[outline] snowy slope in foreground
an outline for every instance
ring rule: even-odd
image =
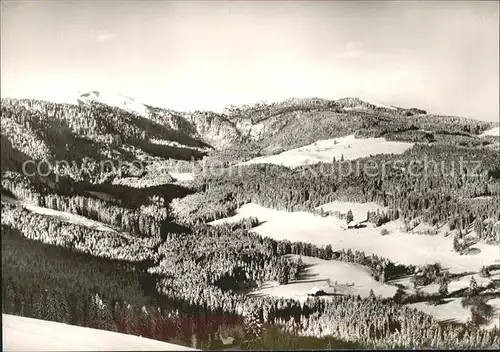
[[[194,349],[141,337],[106,331],[63,324],[24,317],[2,314],[2,329],[3,351],[10,351],[116,351],[121,350],[136,351],[169,350],[173,351],[190,350]]]
[[[318,163],[326,163],[331,162],[333,157],[340,161],[343,155],[344,160],[350,160],[380,154],[401,154],[412,147],[414,143],[388,141],[384,138],[355,138],[353,135],[343,137],[334,139],[321,140],[309,145],[295,149],[289,150],[276,155],[259,157],[245,162],[239,165],[266,163],[294,167]]]

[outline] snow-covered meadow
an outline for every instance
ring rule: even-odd
[[[440,229],[436,235],[425,235],[402,231],[402,224],[398,221],[393,221],[376,228],[369,224],[362,228],[344,230],[345,221],[332,216],[323,217],[306,212],[289,212],[275,210],[250,203],[241,207],[234,216],[214,221],[209,224],[213,225],[238,221],[243,218],[256,217],[262,223],[253,229],[258,234],[278,240],[284,240],[308,242],[320,246],[331,245],[333,250],[348,249],[363,251],[367,254],[377,254],[398,263],[418,265],[440,263],[442,267],[450,272],[465,275],[449,283],[449,292],[468,287],[470,279],[473,275],[480,286],[486,286],[491,279],[479,277],[478,272],[482,266],[492,264],[500,257],[498,246],[481,243],[474,244],[474,255],[461,255],[453,251],[452,237],[444,237],[444,230]],[[305,264],[309,264],[308,278],[290,282],[287,286],[271,282],[266,283],[252,294],[259,294],[304,299],[312,288],[317,287],[329,293],[368,295],[371,288],[377,296],[391,297],[398,288],[390,284],[401,284],[407,287],[408,294],[413,292],[408,277],[392,283],[381,284],[373,279],[366,268],[360,265],[335,261],[327,261],[316,258],[301,257]],[[471,315],[470,310],[460,305],[460,299],[452,299],[446,304],[431,307],[425,303],[416,303],[412,305],[442,320],[466,321]],[[354,203],[337,201],[320,206],[325,210],[338,211],[342,213],[352,210],[355,221],[365,221],[367,212],[385,209],[374,203]],[[500,313],[500,300],[490,300],[489,303]],[[439,287],[429,285],[423,289],[429,293],[435,293]],[[387,229],[389,234],[381,236],[381,229]],[[335,282],[339,283],[330,287],[326,284]],[[491,326],[499,319],[493,319]]]
[[[235,216],[214,221],[209,224],[215,225],[227,222],[235,222],[247,217],[257,217],[262,224],[254,228],[255,233],[279,240],[302,241],[321,246],[332,245],[333,249],[346,249],[361,250],[369,254],[377,254],[399,263],[419,265],[440,262],[443,268],[459,273],[474,271],[479,271],[482,266],[495,263],[499,255],[497,246],[480,243],[473,246],[478,249],[474,255],[461,255],[453,251],[452,238],[444,236],[441,232],[434,236],[406,233],[401,229],[402,225],[399,221],[393,221],[376,228],[371,224],[367,224],[364,228],[344,230],[345,220],[341,220],[333,216],[321,217],[308,212],[289,212],[276,210],[249,203],[238,209]],[[372,203],[365,204],[344,202],[334,202],[318,207],[327,210],[337,210],[345,214],[350,208],[354,215],[354,221],[365,221],[367,210],[374,211],[379,207],[382,211],[384,208]],[[390,233],[384,236],[380,235],[381,229],[387,229]]]
[[[370,274],[367,268],[359,264],[343,262],[335,260],[325,260],[317,258],[304,256],[299,257],[307,268],[300,279],[292,281],[286,285],[280,285],[276,282],[268,282],[251,294],[257,295],[269,295],[279,297],[292,298],[302,300],[307,298],[307,293],[316,287],[322,290],[329,295],[359,295],[363,297],[368,297],[372,289],[376,296],[388,297],[392,297],[396,291],[397,287],[381,283],[375,280]],[[299,256],[294,255],[289,256],[296,260]]]
[[[334,157],[339,160],[343,157],[344,160],[352,160],[373,155],[382,154],[401,154],[412,147],[414,143],[388,141],[384,138],[355,138],[354,135],[352,135],[334,139],[320,140],[312,144],[302,147],[286,151],[276,155],[264,156],[252,159],[239,165],[267,163],[292,167],[331,162]]]

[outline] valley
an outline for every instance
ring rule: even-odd
[[[299,99],[230,107],[222,112],[181,112],[144,105],[130,98],[93,91],[80,96],[76,105],[24,99],[2,99],[2,283],[3,311],[14,350],[23,332],[21,326],[98,339],[101,350],[112,339],[119,350],[122,342],[139,349],[175,349],[177,345],[200,349],[243,348],[354,348],[494,348],[498,346],[499,282],[499,221],[500,167],[493,137],[499,126],[482,121],[429,114],[424,110],[386,106],[351,97],[337,100]],[[46,333],[46,347],[62,346]],[[45,172],[39,165],[60,165]]]
[[[197,1],[5,1],[1,3],[0,201],[2,344],[5,351],[314,351],[345,350],[500,351],[500,205],[499,36],[500,1]]]

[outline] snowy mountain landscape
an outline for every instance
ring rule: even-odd
[[[356,350],[500,350],[500,141],[498,67],[498,2],[306,1],[22,1],[2,0],[1,23],[0,178],[2,274],[2,347],[6,351]]]
[[[353,98],[335,100],[301,99],[232,107],[224,113],[200,112],[175,112],[118,99],[106,100],[94,91],[85,102],[76,105],[34,100],[2,99],[2,247],[4,314],[14,315],[74,325],[136,335],[195,348],[270,346],[267,339],[294,341],[295,346],[407,346],[406,331],[419,331],[412,343],[421,346],[480,346],[489,348],[498,343],[499,288],[498,284],[499,198],[499,174],[497,125],[480,121],[428,114],[418,109],[386,108]],[[120,349],[120,338],[103,334],[101,345],[88,348]],[[380,315],[378,323],[362,322],[351,327],[350,314]],[[168,349],[170,345],[149,345],[149,340],[135,340],[139,349]],[[16,336],[20,320],[4,332]],[[37,173],[43,152],[46,171]],[[383,324],[397,324],[398,333]],[[18,339],[6,340],[16,349]],[[373,336],[363,325],[379,332]],[[335,325],[326,322],[337,316]]]

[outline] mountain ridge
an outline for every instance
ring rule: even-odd
[[[357,138],[383,137],[389,140],[417,143],[441,142],[475,146],[494,144],[493,137],[480,134],[496,125],[476,120],[429,114],[424,110],[382,106],[353,97],[332,100],[317,98],[293,98],[273,103],[259,103],[227,107],[223,113],[208,111],[181,112],[140,103],[124,95],[92,91],[80,95],[77,105],[56,103],[38,100],[2,98],[2,136],[9,140],[13,148],[34,159],[39,159],[44,155],[50,155],[56,159],[70,157],[79,161],[91,156],[96,160],[113,154],[120,158],[127,158],[127,154],[131,155],[188,160],[201,158],[212,150],[230,150],[228,154],[239,154],[248,160],[260,156],[278,153],[308,145],[317,141],[353,135]],[[246,161],[238,157],[236,162]],[[7,154],[5,161],[10,160]]]
[[[257,101],[252,103],[232,105],[222,108],[220,113],[215,111],[201,109],[189,110],[181,112],[175,110],[143,103],[133,98],[131,98],[120,93],[114,93],[97,90],[93,90],[86,93],[80,93],[76,100],[80,104],[84,104],[92,102],[97,102],[116,107],[143,115],[145,117],[151,112],[157,110],[167,111],[173,114],[183,115],[197,113],[209,113],[223,115],[230,114],[231,109],[252,109],[263,106],[282,105],[287,105],[291,106],[298,105],[323,106],[345,108],[351,109],[354,108],[378,110],[377,109],[397,111],[415,110],[419,110],[424,114],[426,114],[425,110],[413,108],[405,108],[389,105],[352,96],[334,99],[330,99],[315,97],[292,97],[287,99],[274,101]]]
[[[291,98],[275,102],[257,102],[252,104],[232,105],[223,109],[221,113],[210,111],[197,110],[186,112],[181,112],[161,107],[154,107],[137,101],[122,94],[103,92],[96,90],[81,95],[76,99],[79,105],[90,105],[98,103],[118,108],[128,112],[136,114],[167,126],[174,131],[181,132],[193,138],[199,139],[215,148],[227,147],[238,141],[259,141],[279,133],[281,129],[300,114],[315,111],[327,111],[337,113],[366,112],[370,113],[399,114],[414,115],[428,113],[424,110],[414,108],[407,109],[380,104],[363,100],[357,97],[348,97],[335,100],[314,97],[310,98]]]

